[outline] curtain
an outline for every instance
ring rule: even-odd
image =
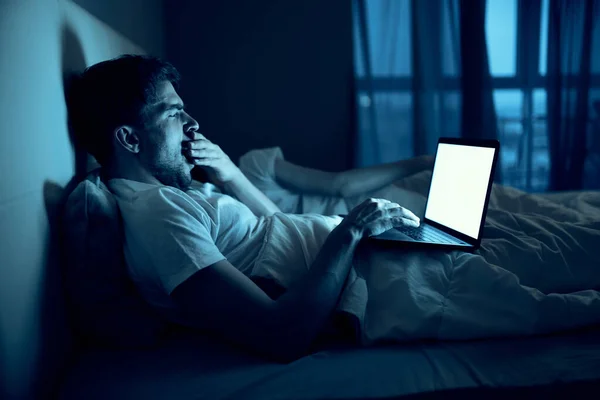
[[[599,130],[593,119],[591,90],[592,82],[592,42],[594,29],[599,30],[598,21],[600,9],[600,0],[549,0],[547,78],[548,114],[548,133],[550,153],[550,190],[575,190],[587,188],[600,188],[598,176],[597,149]],[[589,173],[583,174],[587,163]],[[591,177],[584,184],[585,176]]]
[[[383,163],[423,154],[433,154],[439,136],[460,137],[461,104],[459,20],[459,0],[354,0],[355,52],[358,122],[357,154],[356,165],[363,166]]]
[[[434,154],[439,136],[497,138],[497,131],[485,39],[485,2],[466,0],[355,0],[355,40],[359,119],[358,165],[375,164],[423,154]],[[461,80],[461,76],[469,76],[469,80]]]
[[[496,181],[530,191],[592,189],[600,189],[600,50],[600,23],[600,0],[355,0],[355,45],[358,133],[356,144],[356,166],[377,164],[434,152],[439,136],[497,138],[502,143]]]
[[[452,90],[445,85],[444,78],[445,72],[443,66],[442,41],[444,37],[452,35],[449,40],[454,49],[458,51],[456,29],[448,24],[444,30],[441,22],[444,16],[450,21],[454,22],[456,2],[452,1],[441,2],[437,0],[412,1],[411,14],[412,27],[411,31],[412,43],[411,49],[412,63],[412,83],[411,87],[413,128],[413,155],[433,153],[439,136],[442,130],[443,116],[449,112],[458,113],[458,110],[449,110],[445,103],[447,94]],[[457,56],[446,61],[456,66],[458,60]],[[458,131],[454,131],[453,135],[457,137]],[[455,90],[455,98],[459,92]]]
[[[497,139],[497,122],[492,93],[492,85],[486,43],[485,27],[486,5],[485,1],[460,0],[460,40],[462,59],[462,75],[467,78],[462,80],[463,105],[462,112],[462,136],[470,138],[486,138]]]
[[[485,26],[486,16],[486,1],[460,0],[460,42],[462,65],[462,82],[461,87],[463,96],[461,137],[472,138],[479,138],[498,139],[498,126],[493,94],[492,78],[490,72]],[[502,168],[498,167],[496,171],[495,182],[502,183]]]

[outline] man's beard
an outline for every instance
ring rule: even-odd
[[[151,169],[153,176],[165,185],[175,187],[181,190],[185,190],[189,188],[192,182],[192,177],[188,166],[184,164],[172,164],[167,166],[163,164],[155,166]]]

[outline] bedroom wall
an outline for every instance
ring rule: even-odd
[[[162,30],[155,27],[162,15],[162,1],[133,1],[123,8],[117,1],[95,2],[79,0],[84,7],[93,6],[94,16],[79,5],[67,0],[0,0],[0,214],[0,398],[43,398],[55,383],[70,354],[69,335],[62,308],[57,258],[53,250],[54,208],[64,186],[74,174],[76,159],[68,137],[63,87],[63,74],[127,52],[144,53],[136,41],[148,46],[153,54],[162,55]],[[129,29],[115,30],[109,23],[121,28],[121,21],[135,21]],[[97,16],[107,16],[119,13],[120,20],[104,22]]]
[[[316,0],[290,1],[266,0],[237,0],[234,8],[231,2],[179,0],[175,6],[166,8],[166,42],[167,56],[183,74],[183,85],[180,92],[192,115],[199,121],[201,132],[221,146],[235,162],[243,153],[254,148],[280,145],[288,159],[308,166],[332,170],[340,170],[350,166],[353,160],[351,148],[354,126],[351,1],[343,0],[328,1]]]
[[[74,3],[78,5],[96,18],[109,26],[121,36],[125,37],[151,54],[159,56],[164,56],[164,13],[163,0],[73,0]]]

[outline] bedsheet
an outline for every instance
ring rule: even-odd
[[[461,342],[419,342],[370,348],[343,348],[325,349],[286,365],[266,362],[206,337],[191,334],[170,340],[159,348],[148,351],[89,351],[81,355],[62,385],[59,398],[67,400],[76,399],[276,399],[380,399],[421,397],[446,399],[453,394],[462,399],[469,394],[474,398],[505,398],[507,393],[548,394],[577,396],[578,388],[589,391],[592,384],[597,392],[600,379],[600,330],[550,336]]]

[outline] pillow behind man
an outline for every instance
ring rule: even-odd
[[[128,275],[123,252],[123,239],[120,214],[114,197],[101,179],[100,169],[96,169],[80,182],[67,198],[63,216],[64,237],[63,250],[65,262],[65,284],[74,328],[85,344],[89,344],[123,348],[155,346],[167,331],[168,323],[160,318],[140,296]]]

